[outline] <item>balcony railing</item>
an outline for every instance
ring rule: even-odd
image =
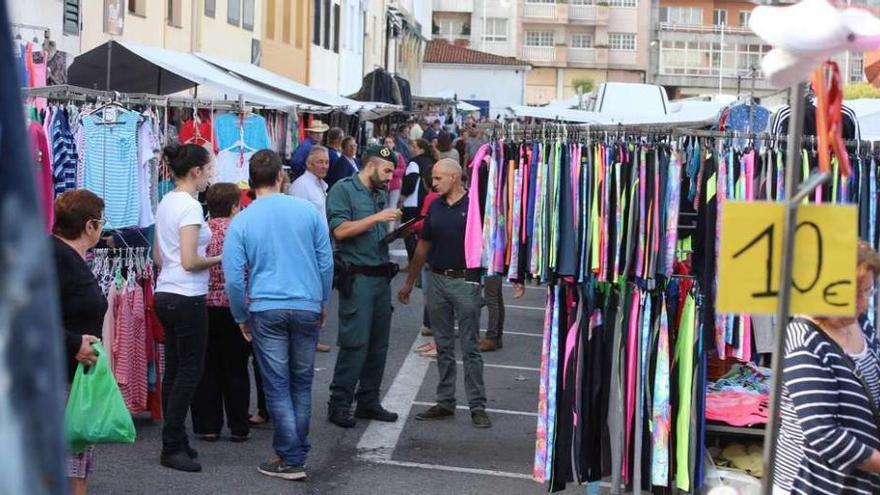
[[[589,64],[596,63],[597,59],[596,54],[596,49],[592,48],[568,48],[568,61],[574,63],[582,63]]]
[[[557,4],[553,3],[532,3],[526,2],[524,5],[523,17],[532,18],[555,19],[557,15]]]
[[[522,58],[527,61],[542,63],[549,63],[557,61],[557,51],[555,46],[524,46],[522,49]]]
[[[696,32],[697,33],[713,33],[720,34],[722,31],[727,34],[752,34],[752,31],[746,27],[737,27],[714,25],[690,25],[667,23],[660,23],[658,26],[660,31]]]
[[[568,5],[568,16],[570,21],[577,22],[592,22],[607,23],[609,18],[609,7],[605,6],[590,5],[574,4]]]

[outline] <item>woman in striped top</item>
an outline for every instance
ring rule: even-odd
[[[880,493],[880,433],[878,429],[877,406],[880,402],[880,347],[874,329],[865,318],[835,318],[803,317],[793,319],[787,330],[783,371],[783,390],[781,402],[781,425],[778,442],[774,481],[774,494],[871,494]],[[880,274],[880,255],[862,240],[858,247],[857,308],[860,315],[866,313],[873,291],[873,284]]]

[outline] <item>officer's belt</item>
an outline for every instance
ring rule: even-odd
[[[386,277],[393,276],[392,270],[389,264],[377,266],[369,266],[349,265],[348,271],[353,274],[359,274],[370,277]]]

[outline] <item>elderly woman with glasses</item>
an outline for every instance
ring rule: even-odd
[[[86,252],[98,243],[105,222],[103,218],[104,204],[102,199],[88,190],[74,190],[62,194],[56,199],[54,207],[55,215],[52,241],[58,282],[59,298],[67,354],[68,380],[72,378],[77,363],[91,365],[96,362],[97,356],[91,344],[99,340],[108,304],[106,298],[85,259]],[[69,458],[67,475],[70,479],[73,493],[79,495],[86,493],[86,480],[93,468],[93,450],[90,446],[82,453],[73,455]]]
[[[774,478],[774,494],[803,493],[880,493],[880,385],[880,346],[873,327],[864,316],[869,308],[875,282],[880,274],[880,255],[862,240],[858,246],[858,259],[856,301],[857,317],[800,317],[792,319],[787,328],[782,379],[781,418]]]

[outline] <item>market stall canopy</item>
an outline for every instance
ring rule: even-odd
[[[189,53],[146,46],[128,41],[112,40],[76,57],[68,72],[69,83],[77,86],[129,93],[146,93],[165,95],[176,93],[198,86],[206,86],[222,92],[230,100],[242,99],[246,103],[280,109],[302,108],[303,104],[281,93],[258,86],[228,73]]]
[[[428,95],[413,96],[414,101],[418,101],[426,103],[450,103],[457,100],[456,106],[459,111],[466,112],[472,112],[479,111],[480,108],[465,101],[457,99],[457,95],[453,89],[447,89]]]
[[[233,73],[249,81],[290,95],[296,99],[313,104],[327,107],[327,111],[338,110],[350,115],[358,114],[362,120],[370,120],[383,117],[401,110],[401,106],[378,102],[363,102],[354,100],[305,85],[255,65],[227,60],[214,56],[201,53],[196,53],[197,57],[219,68]]]
[[[517,117],[535,118],[565,122],[601,125],[614,125],[619,124],[626,125],[675,124],[684,127],[700,127],[717,123],[721,111],[725,105],[720,103],[708,102],[689,101],[671,104],[669,114],[647,114],[616,112],[601,112],[585,111],[554,107],[514,106],[510,107],[511,112]]]

